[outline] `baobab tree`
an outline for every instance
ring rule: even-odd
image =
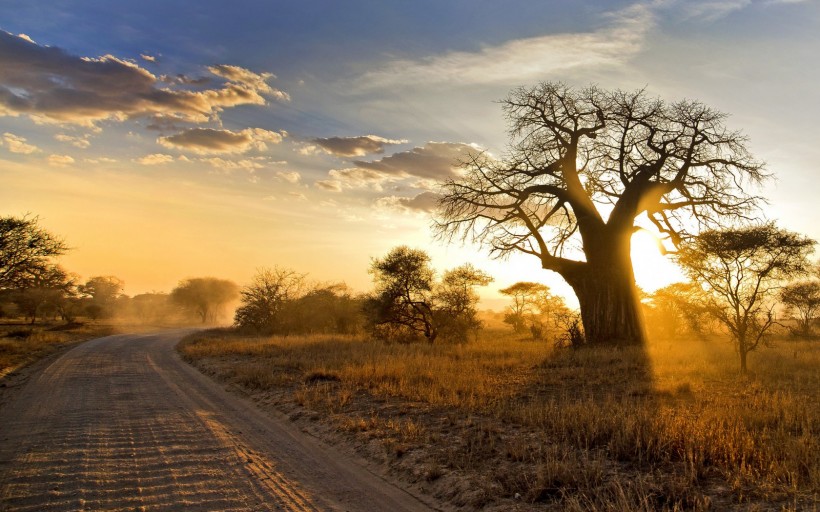
[[[645,91],[608,91],[592,86],[579,90],[560,83],[543,83],[532,88],[517,88],[503,102],[511,139],[507,155],[499,160],[485,153],[473,154],[463,165],[464,174],[445,183],[435,222],[438,235],[447,240],[475,241],[487,245],[492,255],[501,257],[518,252],[538,257],[542,268],[559,273],[573,289],[578,298],[586,338],[591,343],[642,343],[645,339],[631,259],[631,236],[641,222],[657,230],[658,236],[675,244],[689,236],[689,225],[700,229],[720,226],[728,217],[753,216],[758,199],[748,190],[766,177],[762,164],[748,152],[744,135],[723,127],[726,115],[699,102],[687,100],[670,103],[648,96]]]

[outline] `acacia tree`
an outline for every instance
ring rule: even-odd
[[[539,295],[544,293],[548,293],[549,288],[545,285],[541,283],[521,281],[500,290],[501,294],[508,296],[512,299],[512,304],[508,305],[509,312],[505,315],[504,322],[511,325],[517,334],[524,331],[526,326],[526,319],[533,315]]]
[[[77,287],[78,292],[87,298],[89,303],[87,304],[86,313],[91,317],[95,319],[99,317],[107,317],[112,315],[115,303],[122,293],[124,282],[120,279],[114,276],[96,276],[91,278],[83,284]]]
[[[490,275],[476,268],[469,263],[444,272],[441,281],[435,288],[435,318],[443,337],[456,341],[464,342],[481,327],[481,322],[478,318],[477,304],[480,298],[474,288],[487,285],[494,280]]]
[[[68,302],[72,300],[76,294],[76,278],[57,265],[49,265],[28,278],[25,286],[12,292],[12,299],[22,313],[34,324],[38,316],[43,316],[50,313],[66,313],[62,315],[66,321],[71,321],[72,317]]]
[[[0,291],[7,289],[22,289],[31,286],[33,282],[52,272],[53,266],[50,259],[65,253],[68,249],[67,245],[59,238],[38,226],[36,217],[26,217],[18,218],[9,216],[0,218]]]
[[[375,328],[398,326],[411,332],[422,334],[430,344],[438,337],[438,329],[434,320],[433,301],[433,291],[434,273],[430,265],[430,257],[424,251],[403,246],[392,249],[383,259],[374,259],[370,270],[376,287],[375,294],[366,301],[366,307],[369,319]]]
[[[677,255],[678,261],[689,276],[707,290],[706,305],[710,311],[730,332],[740,358],[740,369],[743,374],[747,371],[747,354],[757,349],[769,329],[775,323],[773,313],[773,300],[784,282],[805,271],[807,266],[807,256],[813,249],[814,241],[805,237],[776,227],[769,223],[763,225],[732,229],[705,231],[682,246]]]
[[[223,307],[228,303],[236,299],[239,295],[239,287],[232,281],[209,277],[193,278],[183,280],[171,291],[170,300],[185,309],[194,313],[201,319],[202,323],[214,323],[219,316]]]
[[[474,154],[464,165],[464,175],[446,182],[434,226],[442,238],[478,241],[489,246],[492,254],[501,257],[517,252],[538,257],[542,268],[559,273],[573,289],[578,299],[586,337],[590,343],[644,342],[644,333],[630,255],[631,238],[639,217],[644,217],[676,245],[686,236],[686,221],[705,228],[718,226],[725,218],[751,214],[758,199],[746,190],[766,177],[761,163],[747,152],[745,136],[724,127],[726,115],[698,102],[686,100],[670,104],[648,96],[645,91],[606,91],[594,86],[578,90],[559,83],[543,83],[537,87],[515,89],[503,102],[512,141],[507,156],[499,161],[486,154]]]
[[[440,281],[435,280],[435,273],[430,266],[430,257],[425,251],[404,246],[394,247],[383,259],[375,259],[370,270],[374,277],[375,292],[364,300],[364,310],[371,329],[377,336],[408,340],[422,336],[431,344],[440,336],[452,341],[461,342],[467,341],[470,335],[481,327],[476,307],[479,300],[475,287],[488,285],[493,279],[487,274],[468,264],[445,271]]]
[[[807,336],[811,335],[811,325],[820,310],[820,281],[816,280],[807,280],[790,283],[781,290],[780,299],[791,311],[797,312],[797,317],[798,327],[797,331],[800,335]]]
[[[240,292],[241,305],[236,311],[234,321],[238,328],[267,334],[276,333],[286,333],[286,311],[293,301],[302,296],[305,276],[289,269],[276,267],[272,269],[262,269],[258,271],[250,285],[244,287]]]
[[[690,281],[673,283],[657,290],[649,296],[647,307],[649,311],[651,333],[664,337],[674,337],[679,336],[686,332],[700,334],[709,329],[712,319],[703,300],[704,290],[697,284]]]

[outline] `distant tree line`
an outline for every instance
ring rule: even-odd
[[[82,318],[93,320],[120,319],[153,324],[186,322],[196,319],[212,324],[224,315],[224,306],[238,297],[238,286],[233,282],[212,278],[184,279],[170,294],[157,292],[139,294],[132,297],[123,294],[124,282],[116,276],[94,276],[84,281],[77,275],[66,270],[55,261],[70,249],[65,241],[39,226],[37,217],[27,215],[22,217],[0,217],[0,317],[22,318],[31,323],[41,320],[56,320],[70,323]]]
[[[129,297],[123,293],[124,282],[115,276],[95,276],[83,281],[54,261],[69,249],[65,242],[39,226],[37,217],[0,217],[0,316],[23,318],[33,323],[42,318],[73,322],[80,317],[94,320],[116,318],[152,323],[196,321],[207,325],[226,320],[231,305],[238,302],[233,323],[242,332],[261,334],[366,334],[388,341],[465,342],[473,338],[482,326],[478,313],[478,287],[487,286],[493,278],[469,264],[450,269],[437,276],[427,252],[400,245],[372,263],[373,291],[355,295],[344,283],[309,283],[305,274],[279,267],[259,270],[251,283],[241,288],[231,281],[212,277],[185,278],[169,293],[148,293]],[[642,298],[642,313],[652,337],[676,337],[722,331],[729,334],[739,354],[741,371],[747,371],[747,355],[759,347],[776,326],[787,326],[795,336],[813,336],[820,311],[820,265],[808,263],[815,242],[804,236],[765,223],[704,231],[681,242],[675,258],[691,281],[670,285]],[[521,281],[499,290],[511,300],[503,319],[516,333],[527,334],[536,340],[549,339],[559,346],[581,346],[587,342],[579,313],[571,309],[543,283]]]

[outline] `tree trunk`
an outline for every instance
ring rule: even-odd
[[[747,374],[747,357],[748,351],[745,346],[745,343],[741,341],[739,344],[738,350],[740,357],[740,371],[743,375]]]
[[[643,345],[646,339],[641,310],[632,267],[628,238],[623,244],[602,244],[600,251],[586,251],[588,261],[581,271],[572,276],[568,276],[567,280],[574,290],[579,301],[583,326],[587,343],[614,345]]]

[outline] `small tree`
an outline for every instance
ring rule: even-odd
[[[477,269],[470,264],[466,264],[444,272],[441,283],[436,287],[435,296],[435,317],[443,337],[455,341],[462,342],[467,341],[470,335],[475,333],[481,326],[476,307],[480,298],[474,288],[481,286],[485,286],[494,280],[486,273]]]
[[[172,290],[170,297],[173,302],[198,316],[202,323],[215,323],[225,305],[235,300],[239,295],[238,286],[232,281],[208,277],[186,279],[180,282],[177,287]]]
[[[777,228],[773,223],[743,228],[705,231],[682,246],[677,256],[679,262],[689,276],[709,292],[706,300],[712,314],[729,330],[739,355],[741,373],[747,373],[747,354],[757,349],[767,332],[774,323],[772,300],[784,281],[804,272],[807,266],[807,256],[813,249],[814,241],[798,234]]]
[[[251,284],[243,288],[240,292],[241,305],[236,311],[234,319],[235,325],[241,329],[265,334],[282,333],[287,334],[289,330],[287,310],[295,300],[302,296],[305,276],[289,269],[275,267],[271,269],[262,269],[258,271]]]
[[[512,299],[512,303],[508,307],[508,311],[505,316],[504,322],[510,324],[516,333],[523,333],[527,327],[527,323],[531,318],[534,313],[538,296],[543,293],[548,293],[549,288],[544,284],[533,282],[517,282],[510,286],[503,289],[499,290],[501,294],[508,296]]]
[[[68,312],[67,301],[71,300],[76,294],[76,277],[68,273],[57,265],[51,265],[30,276],[26,286],[17,290],[12,293],[13,301],[19,309],[32,324],[36,322],[37,317],[50,314],[57,315]],[[71,315],[62,315],[65,320],[71,321]]]
[[[78,286],[78,292],[82,295],[88,298],[88,303],[86,308],[87,312],[92,318],[107,317],[113,315],[116,302],[121,295],[124,286],[124,282],[115,276],[97,276],[91,278],[83,284]]]
[[[53,266],[51,259],[66,252],[68,248],[62,240],[38,226],[36,217],[26,217],[18,218],[10,217],[0,217],[0,290],[9,289],[23,289],[34,285],[34,281],[48,273]]]
[[[360,331],[363,323],[362,308],[361,300],[353,295],[348,287],[343,283],[314,285],[295,302],[292,307],[294,320],[294,328],[296,332],[311,333],[322,333],[353,334]]]
[[[433,343],[438,335],[433,312],[433,289],[434,273],[430,265],[430,257],[424,251],[403,246],[392,249],[383,259],[374,259],[370,271],[373,276],[376,291],[367,301],[365,305],[368,319],[374,332],[390,330],[402,335],[411,334],[421,334],[428,342]]]
[[[787,307],[791,311],[797,313],[797,320],[798,324],[797,333],[804,336],[811,336],[811,331],[812,323],[820,310],[820,281],[816,280],[807,280],[788,284],[781,290],[780,299]]]
[[[657,290],[648,297],[647,311],[646,316],[649,331],[655,335],[663,337],[677,337],[686,332],[701,334],[706,330],[713,321],[710,316],[708,308],[704,306],[704,291],[698,284],[691,282],[678,282],[666,286]]]

